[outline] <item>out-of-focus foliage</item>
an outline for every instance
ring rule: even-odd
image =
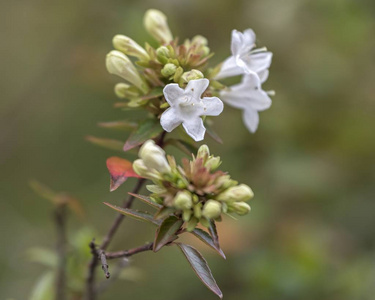
[[[258,35],[259,46],[267,45],[274,55],[270,78],[264,88],[271,87],[277,91],[272,108],[261,115],[260,128],[253,136],[243,127],[239,111],[228,108],[225,114],[215,119],[215,129],[224,141],[222,146],[206,137],[212,152],[226,159],[221,168],[252,187],[255,193],[250,214],[236,222],[227,219],[220,230],[222,247],[227,256],[227,264],[208,248],[204,254],[226,299],[308,299],[333,300],[370,299],[375,292],[374,212],[375,176],[374,100],[375,6],[374,1],[310,0],[156,1],[71,1],[22,0],[18,1],[2,1],[0,5],[2,36],[1,48],[0,153],[1,244],[0,251],[0,298],[28,299],[38,277],[46,271],[46,267],[27,261],[27,249],[36,246],[53,250],[55,235],[51,221],[51,206],[34,195],[26,183],[34,177],[57,190],[68,190],[82,200],[89,224],[70,218],[69,229],[73,232],[82,226],[94,227],[101,233],[105,232],[115,213],[103,206],[102,201],[120,204],[126,192],[135,182],[131,178],[115,192],[108,193],[109,180],[105,162],[106,158],[119,153],[95,147],[83,139],[88,135],[106,137],[107,130],[96,127],[96,123],[122,119],[126,113],[130,120],[137,120],[137,114],[112,109],[117,97],[113,94],[114,78],[107,73],[104,62],[105,55],[111,48],[111,37],[120,32],[141,40],[150,40],[139,21],[147,8],[156,7],[168,15],[170,25],[182,39],[201,34],[208,38],[218,63],[229,55],[230,31],[234,28],[241,30],[252,27]],[[101,299],[114,299],[125,294],[134,299],[199,299],[217,299],[193,276],[179,250],[167,247],[157,254],[145,253],[132,258],[132,266],[145,271],[135,283],[119,282],[113,284],[110,292],[103,294]],[[132,233],[136,220],[125,221],[112,247],[116,250],[137,246],[153,239],[153,229],[146,224]],[[110,136],[125,142],[128,133],[119,131]],[[128,153],[128,160],[136,159],[135,153]]]

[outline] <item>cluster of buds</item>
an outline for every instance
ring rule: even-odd
[[[209,149],[206,145],[202,145],[199,149],[196,158],[194,155],[191,161],[186,158],[182,160],[182,166],[177,165],[175,159],[170,156],[166,156],[164,150],[159,147],[153,140],[148,140],[141,148],[139,152],[139,158],[133,164],[133,168],[136,173],[145,178],[152,180],[154,184],[146,187],[152,193],[150,198],[165,208],[169,214],[173,213],[177,216],[181,217],[186,223],[186,227],[188,231],[192,231],[199,223],[209,228],[209,220],[220,221],[222,214],[231,213],[235,213],[239,215],[246,215],[250,210],[250,206],[245,202],[253,197],[253,192],[246,184],[239,184],[224,172],[218,169],[221,163],[220,157],[216,157],[210,154]]]
[[[268,76],[268,69],[271,63],[272,53],[267,52],[265,48],[255,49],[255,34],[250,28],[242,33],[233,29],[232,35],[231,56],[214,68],[208,68],[208,63],[212,55],[206,38],[198,35],[179,44],[178,38],[174,38],[168,25],[166,16],[161,12],[155,9],[150,9],[145,13],[144,26],[149,33],[158,43],[157,47],[153,47],[146,43],[144,47],[125,35],[116,35],[113,39],[114,50],[107,55],[106,64],[109,73],[119,76],[127,82],[118,83],[115,87],[115,94],[122,99],[128,99],[127,103],[121,103],[120,107],[141,108],[146,109],[159,119],[164,130],[169,132],[182,124],[187,133],[196,141],[203,140],[206,129],[202,117],[207,116],[217,116],[224,110],[223,102],[233,107],[244,110],[243,116],[246,127],[253,132],[257,129],[259,120],[258,112],[269,108],[271,104],[269,96],[272,92],[265,92],[260,88]],[[241,83],[227,88],[220,80],[236,75],[244,75]]]

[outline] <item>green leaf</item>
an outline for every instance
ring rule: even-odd
[[[140,123],[139,127],[136,130],[131,133],[128,139],[123,147],[123,151],[127,151],[140,145],[144,143],[146,140],[154,138],[158,136],[163,130],[158,121],[159,120],[153,119],[149,119],[144,122]]]
[[[158,220],[163,219],[168,216],[174,213],[175,209],[167,207],[161,207],[157,213],[155,214],[154,218]]]
[[[98,123],[98,126],[104,128],[126,131],[131,130],[137,127],[137,124],[133,122],[125,121],[112,121],[110,122],[102,122]]]
[[[123,152],[123,148],[124,142],[117,140],[104,138],[100,138],[92,136],[88,136],[87,135],[86,140],[96,145],[109,149]]]
[[[218,253],[219,255],[225,259],[227,258],[221,248],[216,246],[211,236],[205,231],[201,229],[197,228],[190,233],[193,234],[195,236]]]
[[[153,215],[149,214],[151,213],[125,208],[124,208],[117,206],[104,202],[104,204],[115,210],[124,215],[138,220],[147,222],[151,223],[155,225],[160,225],[161,222],[157,220],[154,219]]]
[[[183,223],[183,220],[179,219],[178,218],[174,216],[169,216],[171,217],[166,218],[158,228],[156,232],[155,239],[153,245],[153,251],[156,252],[160,250],[163,246],[179,237],[176,234],[181,227]]]
[[[217,248],[220,248],[218,235],[217,232],[216,226],[214,221],[212,220],[210,220],[209,223],[209,231],[211,235],[212,239],[214,243]]]
[[[53,299],[54,295],[54,283],[55,279],[54,272],[48,272],[39,279],[31,293],[30,300],[48,300]]]
[[[180,243],[176,243],[179,247],[183,253],[198,277],[211,291],[221,298],[223,297],[223,295],[215,280],[207,263],[199,251],[192,247],[192,246]]]
[[[186,154],[190,156],[191,156],[192,153],[196,153],[197,151],[197,147],[189,142],[178,139],[168,139],[165,144],[168,145],[172,145],[174,146]]]
[[[150,198],[146,196],[137,194],[134,194],[129,192],[128,194],[134,197],[151,206],[155,208],[159,209],[163,206],[155,202]]]

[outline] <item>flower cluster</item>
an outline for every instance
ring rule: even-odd
[[[247,214],[250,210],[250,206],[245,202],[253,197],[253,192],[246,184],[239,184],[223,171],[217,170],[221,163],[220,157],[210,156],[209,149],[206,145],[202,145],[198,151],[197,156],[190,161],[186,158],[182,160],[182,166],[177,165],[175,159],[169,155],[166,159],[164,150],[157,146],[153,140],[148,140],[141,148],[139,152],[140,159],[134,161],[133,166],[134,171],[140,175],[153,181],[154,185],[148,185],[147,189],[152,193],[151,198],[157,203],[162,205],[168,214],[174,213],[176,215],[181,217],[187,224],[187,230],[192,231],[199,222],[204,226],[209,227],[209,220],[220,220],[222,213],[236,213],[239,215]]]
[[[120,77],[127,82],[118,83],[115,87],[115,93],[119,98],[129,100],[122,106],[147,109],[155,118],[160,119],[161,125],[165,131],[170,132],[181,124],[187,133],[196,141],[203,140],[206,130],[204,122],[207,116],[216,116],[222,113],[224,106],[222,101],[229,105],[243,110],[244,123],[250,131],[254,132],[258,125],[258,111],[264,110],[270,107],[271,101],[268,93],[261,90],[261,84],[267,79],[269,67],[271,63],[272,54],[264,49],[255,49],[255,34],[250,28],[242,33],[234,30],[232,34],[232,55],[216,68],[208,68],[208,63],[212,55],[208,46],[207,39],[198,35],[179,44],[178,39],[174,38],[168,26],[166,16],[158,10],[152,9],[146,12],[144,19],[145,28],[158,43],[158,47],[155,48],[146,43],[143,47],[127,36],[117,34],[113,39],[113,45],[115,49],[108,54],[106,60],[106,65],[109,72]],[[219,81],[228,77],[243,75],[242,83],[231,87],[227,87]]]

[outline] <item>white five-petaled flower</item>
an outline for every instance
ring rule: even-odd
[[[221,91],[220,98],[227,104],[235,108],[242,109],[243,111],[243,121],[250,132],[255,132],[258,126],[259,120],[258,111],[262,111],[268,109],[271,105],[272,102],[267,92],[266,92],[261,89],[261,84],[268,79],[268,70],[264,70],[258,74],[253,73],[244,75],[241,83],[230,87],[226,90]]]
[[[271,63],[272,57],[272,53],[261,49],[252,50],[255,46],[256,36],[252,29],[247,29],[242,33],[236,30],[232,31],[231,49],[232,55],[223,62],[220,72],[215,76],[215,79],[221,79],[242,74],[259,73],[269,68]]]
[[[163,91],[166,100],[170,106],[162,115],[160,121],[162,128],[168,132],[170,132],[182,123],[182,124],[188,135],[189,135],[196,141],[200,141],[204,139],[205,129],[201,116],[218,116],[223,110],[223,103],[218,97],[207,97],[201,98],[201,96],[207,88],[209,84],[209,80],[204,78],[203,79],[191,80],[188,83],[185,89],[180,88],[178,84],[174,83],[166,85]]]

